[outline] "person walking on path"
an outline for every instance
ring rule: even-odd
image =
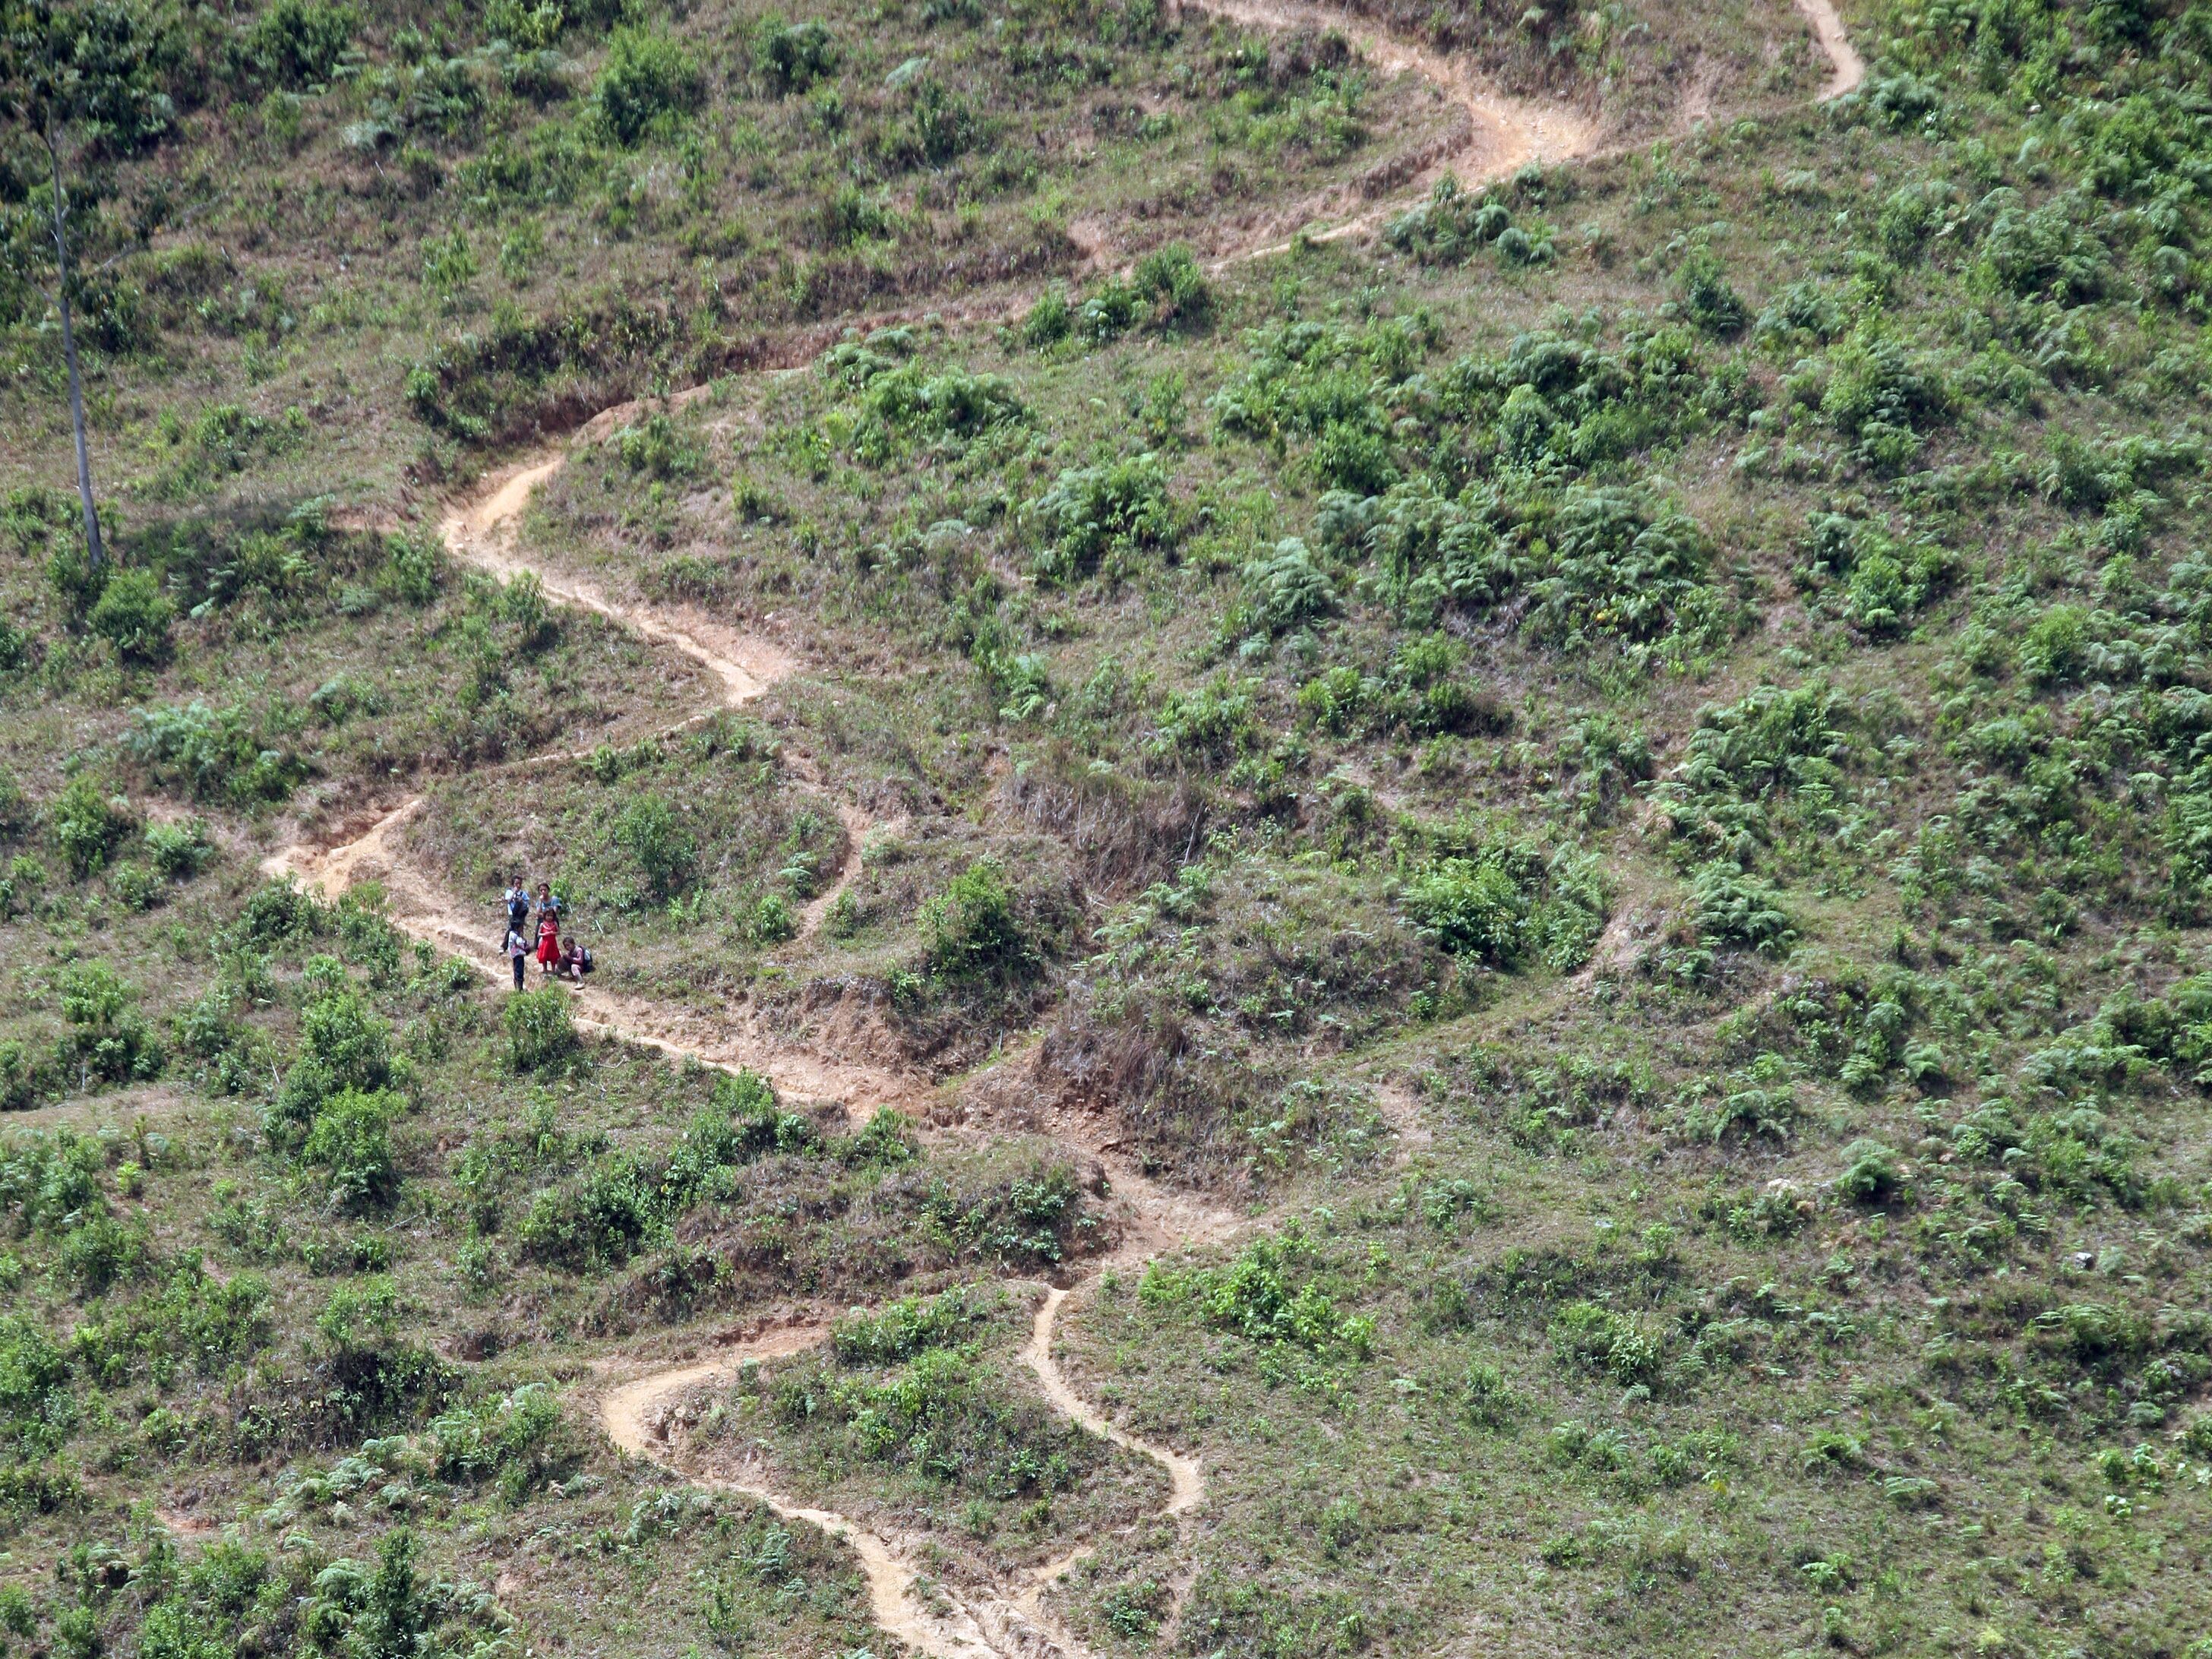
[[[537,957],[544,975],[550,979],[557,972],[560,962],[561,946],[559,933],[559,903],[551,894],[549,883],[540,883],[538,891]]]
[[[520,991],[525,982],[526,962],[530,954],[530,945],[521,927],[511,923],[507,930],[505,949],[511,959],[514,989]]]

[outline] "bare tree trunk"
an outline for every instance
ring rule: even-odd
[[[79,358],[75,341],[70,297],[70,276],[65,207],[58,149],[51,133],[46,136],[52,171],[52,226],[58,266],[58,307],[67,372],[78,483],[90,569],[98,572],[104,564],[104,552],[90,471]]]

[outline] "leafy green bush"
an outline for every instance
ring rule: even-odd
[[[1449,951],[1474,955],[1500,965],[1510,965],[1519,956],[1529,898],[1511,874],[1498,863],[1449,859],[1417,878],[1407,888],[1405,902],[1409,918]]]
[[[873,1313],[856,1311],[836,1321],[831,1330],[831,1350],[839,1362],[848,1366],[887,1366],[909,1358],[931,1348],[959,1346],[973,1339],[990,1312],[975,1294],[963,1287],[932,1297],[912,1296],[899,1299]]]
[[[615,447],[623,464],[632,472],[662,483],[694,477],[704,464],[705,457],[696,443],[665,412],[654,411],[643,421],[621,428],[615,435]]]
[[[325,1102],[316,1115],[301,1153],[303,1163],[328,1170],[331,1200],[342,1212],[358,1213],[387,1206],[398,1191],[399,1175],[389,1139],[390,1126],[404,1109],[404,1103],[393,1093],[347,1089]]]
[[[151,664],[166,661],[173,651],[171,631],[176,607],[162,590],[159,576],[149,569],[119,569],[109,579],[86,619],[91,631],[109,641],[125,660]]]
[[[136,824],[126,800],[104,793],[88,775],[81,775],[64,787],[50,807],[50,823],[55,843],[79,878],[104,866],[112,850]]]
[[[1701,866],[1692,880],[1692,914],[1700,937],[1715,943],[1746,946],[1767,955],[1782,955],[1796,940],[1796,932],[1773,886],[1723,860]]]
[[[757,25],[752,40],[755,70],[778,95],[804,94],[817,82],[835,73],[842,58],[838,46],[828,26],[817,19],[791,24],[771,14]]]
[[[1607,908],[1596,860],[1563,848],[1548,858],[1525,844],[1495,844],[1437,860],[1408,882],[1403,901],[1408,921],[1449,953],[1471,956],[1510,970],[1531,956],[1563,972],[1586,960],[1603,927]]]
[[[1062,471],[1051,490],[1023,504],[1022,515],[1042,545],[1036,563],[1041,580],[1067,584],[1095,572],[1109,554],[1121,557],[1141,550],[1172,548],[1177,534],[1165,470],[1157,455],[1149,452],[1105,466]]]
[[[171,880],[185,880],[197,874],[214,854],[214,847],[203,820],[195,818],[185,821],[157,823],[149,825],[143,837],[155,869]]]
[[[683,825],[674,807],[659,794],[644,793],[634,797],[617,818],[612,831],[613,842],[629,853],[653,896],[665,898],[689,880],[696,864],[696,840]]]
[[[321,0],[276,0],[235,42],[233,52],[234,71],[252,86],[294,90],[327,82],[352,43],[357,18],[352,7]]]
[[[594,94],[597,109],[610,132],[623,145],[635,145],[651,133],[668,131],[703,102],[706,84],[687,47],[672,37],[647,27],[623,26],[610,37],[607,58]]]
[[[165,1061],[162,1049],[143,1016],[136,1010],[136,991],[105,962],[77,963],[64,970],[59,982],[61,1010],[67,1027],[63,1052],[92,1076],[107,1081],[145,1080],[159,1075]]]
[[[1728,279],[1724,265],[1711,247],[1700,245],[1686,257],[1677,272],[1677,286],[1685,313],[1707,332],[1723,336],[1734,335],[1742,328],[1747,318],[1747,307]]]
[[[1449,173],[1433,188],[1430,198],[1393,217],[1383,228],[1385,243],[1425,264],[1462,264],[1482,247],[1493,244],[1512,224],[1512,212],[1507,203],[1493,193],[1470,193]]]
[[[527,1384],[504,1396],[440,1415],[430,1425],[434,1471],[440,1479],[472,1484],[493,1480],[504,1499],[513,1504],[563,1475],[580,1462],[582,1451],[550,1389],[543,1384]]]
[[[1649,1384],[1657,1379],[1664,1359],[1663,1340],[1628,1314],[1583,1300],[1565,1306],[1553,1319],[1552,1331],[1555,1351],[1562,1363],[1580,1370],[1606,1374],[1622,1385]]]
[[[289,880],[270,881],[252,893],[231,934],[231,946],[257,947],[263,950],[311,935],[321,928],[323,915],[312,896]]]
[[[678,1218],[696,1203],[727,1189],[728,1171],[764,1155],[812,1150],[818,1140],[806,1119],[781,1111],[765,1082],[752,1073],[743,1072],[718,1079],[714,1103],[699,1113],[668,1153],[658,1158],[623,1150],[601,1157],[580,1179],[537,1195],[517,1234],[526,1255],[578,1269],[624,1261],[650,1240],[664,1236]]]
[[[1279,1237],[1255,1240],[1228,1263],[1218,1268],[1170,1269],[1156,1261],[1148,1267],[1139,1287],[1140,1299],[1152,1305],[1190,1304],[1206,1323],[1258,1343],[1298,1347],[1320,1352],[1340,1348],[1358,1359],[1367,1357],[1374,1337],[1371,1322],[1361,1316],[1342,1316],[1316,1277],[1294,1285],[1297,1270],[1312,1260],[1313,1244],[1295,1222]]]
[[[1834,1182],[1837,1192],[1855,1202],[1871,1204],[1885,1203],[1905,1189],[1895,1150],[1875,1139],[1863,1139],[1853,1141],[1844,1152],[1844,1169]]]
[[[107,888],[111,896],[128,910],[143,911],[157,907],[167,896],[164,883],[144,866],[133,862],[122,862],[112,866],[108,873]]]
[[[797,937],[798,921],[788,901],[781,894],[771,891],[762,894],[744,921],[743,931],[747,942],[760,946],[770,946]]]
[[[550,986],[538,990],[517,993],[507,1000],[501,1018],[507,1041],[509,1066],[519,1073],[545,1071],[565,1061],[576,1047],[576,1037],[567,994],[557,987]]]
[[[943,892],[924,903],[920,915],[925,961],[932,972],[953,979],[994,978],[1022,969],[1034,958],[1018,918],[1000,866],[993,860],[979,860],[954,878]]]
[[[224,799],[240,805],[283,800],[307,777],[308,768],[297,755],[265,739],[254,716],[240,704],[217,709],[197,699],[187,705],[143,708],[137,711],[138,726],[127,739],[130,749],[162,782],[184,785],[197,798]]]
[[[20,1111],[36,1104],[52,1084],[51,1072],[41,1054],[19,1038],[0,1039],[0,1111]]]
[[[432,604],[444,582],[447,559],[442,540],[433,535],[396,532],[386,538],[383,584],[399,599],[417,607]]]
[[[1297,538],[1286,538],[1279,542],[1271,555],[1252,560],[1242,572],[1256,618],[1269,634],[1279,634],[1333,613],[1338,607],[1338,594],[1328,574],[1315,562],[1306,544]]]
[[[76,1424],[76,1403],[68,1387],[71,1369],[67,1354],[35,1323],[21,1314],[0,1313],[0,1440],[18,1457],[35,1457],[58,1447]]]

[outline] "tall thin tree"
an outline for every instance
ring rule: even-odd
[[[0,0],[0,121],[33,138],[45,150],[44,202],[34,210],[27,201],[19,210],[45,221],[38,236],[12,235],[6,241],[15,274],[43,291],[58,314],[67,379],[77,481],[89,564],[97,572],[106,559],[92,476],[74,302],[82,296],[82,260],[72,258],[79,237],[79,207],[98,197],[84,173],[88,160],[135,149],[167,126],[168,101],[152,83],[145,34],[131,9],[111,0]],[[34,250],[40,242],[50,247],[53,283],[41,281],[45,260]]]

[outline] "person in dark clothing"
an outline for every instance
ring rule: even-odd
[[[526,963],[531,953],[531,946],[520,927],[510,924],[506,935],[505,949],[511,959],[514,988],[519,991],[525,986]]]

